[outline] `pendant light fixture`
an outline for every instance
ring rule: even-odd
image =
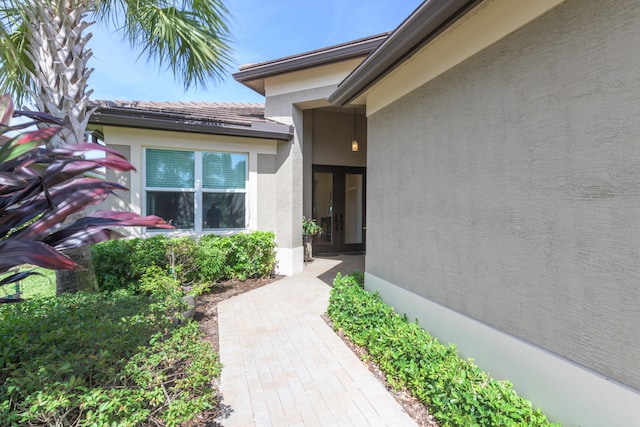
[[[357,152],[359,148],[359,145],[356,136],[356,120],[357,116],[356,112],[356,108],[354,108],[354,126],[353,139],[351,143],[351,148],[353,152]]]

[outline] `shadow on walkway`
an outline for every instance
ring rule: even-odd
[[[365,268],[365,256],[362,254],[340,254],[336,256],[329,256],[319,255],[315,257],[313,261],[305,265],[305,269],[312,268],[315,261],[315,259],[336,261],[339,263],[328,270],[319,273],[316,277],[331,287],[334,280],[338,272],[343,275],[350,274],[357,270],[364,272]]]

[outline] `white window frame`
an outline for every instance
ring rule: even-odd
[[[147,191],[164,192],[181,192],[194,193],[194,225],[193,229],[178,229],[174,230],[156,229],[146,228],[147,232],[158,233],[177,231],[180,232],[194,232],[200,234],[208,233],[217,234],[225,234],[249,230],[249,221],[250,217],[249,206],[249,162],[250,156],[248,152],[236,151],[190,149],[167,147],[143,147],[143,162],[144,166],[142,204],[143,215],[149,215],[147,208]],[[147,153],[148,149],[168,151],[182,151],[194,153],[194,187],[187,188],[159,187],[148,187],[146,182],[147,160]],[[245,173],[244,189],[204,189],[202,184],[203,160],[203,153],[223,153],[244,155],[245,159]],[[214,193],[221,194],[235,193],[244,194],[244,207],[245,215],[244,222],[245,226],[240,228],[231,228],[203,229],[203,218],[206,208],[203,203],[203,193]]]

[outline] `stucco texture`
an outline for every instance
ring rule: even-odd
[[[367,271],[372,274],[552,352],[636,389],[640,389],[640,306],[640,25],[640,2],[616,0],[585,2],[570,0],[415,91],[369,117]]]
[[[367,151],[366,138],[366,119],[361,115],[354,119],[353,110],[345,112],[337,112],[321,110],[314,110],[313,114],[312,153],[313,164],[324,165],[349,166],[366,167],[366,155]],[[355,136],[359,144],[357,153],[352,151],[351,142]]]

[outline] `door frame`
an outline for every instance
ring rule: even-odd
[[[327,253],[347,253],[362,252],[366,251],[366,167],[350,166],[316,165],[312,165],[312,205],[315,200],[316,193],[315,182],[315,172],[326,173],[331,173],[334,175],[333,186],[333,205],[336,205],[335,195],[342,195],[342,199],[341,203],[344,211],[344,188],[337,192],[335,191],[336,185],[335,175],[339,173],[343,178],[348,174],[361,174],[363,178],[362,187],[362,243],[356,244],[338,244],[334,242],[329,245],[317,245],[316,243],[321,236],[314,236],[313,243],[313,252],[318,254]],[[334,223],[335,212],[332,212],[332,228]],[[320,217],[315,219],[320,222]],[[344,178],[342,182],[344,185]]]

